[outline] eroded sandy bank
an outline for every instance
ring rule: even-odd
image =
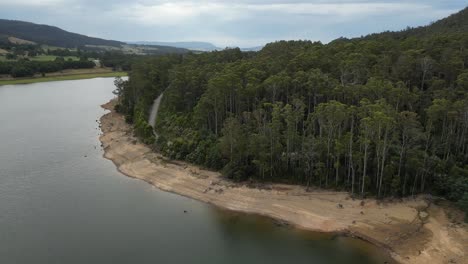
[[[446,209],[430,203],[422,198],[406,200],[402,202],[378,203],[374,200],[353,200],[345,192],[317,191],[307,192],[304,187],[298,186],[275,184],[266,185],[261,188],[252,188],[245,185],[233,183],[222,179],[218,173],[201,169],[195,166],[180,161],[170,161],[151,151],[149,147],[140,143],[133,137],[132,128],[126,124],[123,117],[113,111],[113,102],[102,105],[111,112],[101,117],[101,127],[103,134],[100,138],[105,151],[105,157],[113,161],[119,171],[128,176],[143,180],[163,190],[176,193],[232,210],[264,215],[284,221],[305,229],[324,232],[341,232],[355,235],[387,249],[399,263],[468,263],[468,229],[466,224],[454,223],[447,218]]]

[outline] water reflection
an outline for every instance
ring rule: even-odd
[[[357,239],[337,234],[317,232],[313,232],[296,228],[286,223],[266,217],[254,215],[248,215],[241,213],[228,210],[218,209],[213,209],[213,214],[226,241],[232,241],[229,246],[235,246],[241,241],[248,241],[255,240],[268,249],[269,254],[271,254],[275,262],[286,257],[300,263],[396,263],[387,253],[367,242]],[[281,241],[281,245],[275,245],[270,241]],[[300,252],[308,252],[303,258]]]

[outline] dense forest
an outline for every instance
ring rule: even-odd
[[[287,182],[348,191],[354,195],[382,197],[397,197],[426,193],[443,196],[467,208],[468,198],[468,32],[453,29],[465,28],[468,23],[467,9],[456,15],[456,26],[444,19],[430,26],[393,33],[388,32],[355,39],[338,39],[327,44],[307,41],[281,41],[268,44],[259,52],[242,53],[238,48],[201,54],[169,55],[157,58],[143,59],[134,64],[128,81],[117,80],[116,93],[120,95],[117,110],[126,114],[127,121],[134,124],[136,134],[171,158],[184,160],[222,171],[225,176],[237,180],[255,179],[265,181]],[[154,99],[164,92],[156,127],[157,138],[147,122],[150,107]],[[450,30],[439,30],[444,23],[452,25]]]

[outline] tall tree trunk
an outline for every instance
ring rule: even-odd
[[[385,131],[384,142],[382,153],[382,160],[381,169],[379,186],[378,191],[378,196],[380,197],[381,194],[381,190],[383,179],[385,165],[386,155],[387,142],[388,136],[388,132],[389,128],[387,127]]]
[[[349,151],[348,176],[349,178],[349,174],[352,174],[352,178],[351,189],[353,195],[354,193],[354,186],[355,182],[354,173],[350,171],[353,170],[353,149],[354,123],[354,119],[352,116],[351,124],[351,128],[350,133],[351,133],[350,137],[349,146]]]
[[[339,157],[340,156],[336,157],[335,164],[335,186],[338,186],[339,174]]]
[[[270,177],[272,180],[273,172],[273,142],[272,135],[270,135]]]
[[[214,109],[215,117],[215,134],[217,137],[218,133],[218,113],[217,104],[217,100],[215,97],[215,105]]]
[[[367,143],[365,143],[364,150],[364,162],[363,169],[362,184],[361,195],[364,196],[365,182],[366,173],[367,167],[367,155],[368,147]]]
[[[398,176],[401,180],[401,175],[402,163],[404,151],[404,143],[401,147],[399,158],[398,175]],[[405,195],[406,191],[407,174],[405,173],[404,183],[403,184],[403,188],[402,192],[403,196]]]

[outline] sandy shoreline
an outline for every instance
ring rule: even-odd
[[[132,128],[125,123],[123,116],[113,112],[113,103],[109,102],[102,107],[112,111],[100,118],[103,134],[100,138],[105,152],[104,156],[113,161],[119,171],[128,176],[143,180],[165,191],[169,191],[231,210],[263,215],[287,222],[300,228],[314,231],[346,233],[359,237],[388,250],[394,259],[401,263],[468,263],[468,226],[449,219],[444,208],[431,203],[421,197],[393,203],[379,203],[371,199],[353,201],[346,192],[320,191],[307,192],[303,186],[272,184],[265,185],[260,188],[254,188],[222,179],[218,173],[201,169],[195,166],[182,162],[168,160],[153,151],[147,146],[138,142],[133,136]]]
[[[118,77],[127,76],[127,72],[121,72],[113,71],[109,68],[95,68],[93,69],[73,69],[65,70],[58,72],[49,73],[44,76],[37,74],[31,77],[18,78],[14,78],[8,75],[0,75],[0,85],[21,84],[25,84],[41,82],[59,81],[68,80],[72,80],[87,79],[101,77]]]

